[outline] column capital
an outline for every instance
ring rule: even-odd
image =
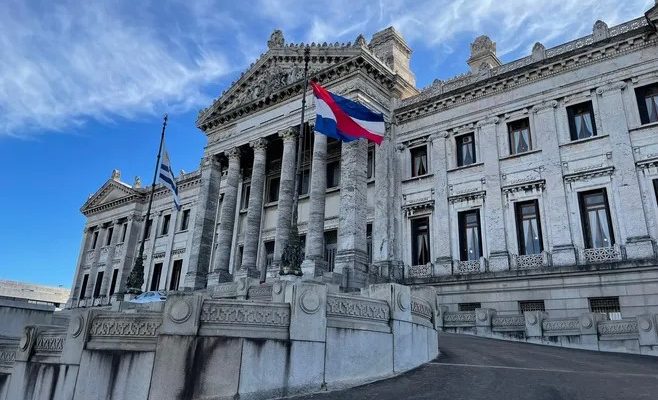
[[[241,153],[240,149],[238,147],[234,147],[230,149],[229,149],[224,152],[225,154],[229,159],[238,160],[240,159]]]
[[[297,129],[290,127],[279,132],[278,134],[284,141],[285,142],[293,141],[293,142],[297,139],[297,135],[298,135]]]
[[[549,101],[545,101],[532,107],[532,112],[536,114],[541,112],[555,109],[559,103],[555,100],[551,100]]]
[[[499,123],[501,119],[496,116],[489,116],[484,119],[477,122],[476,127],[481,128],[488,125],[495,125]]]
[[[432,143],[440,138],[445,139],[449,136],[449,133],[446,131],[442,131],[440,132],[435,132],[429,135],[427,139],[428,142]]]
[[[255,150],[260,150],[264,151],[267,147],[269,143],[268,139],[263,138],[259,138],[250,142],[250,146]]]

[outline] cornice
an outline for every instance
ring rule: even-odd
[[[396,110],[396,122],[400,123],[420,118],[426,115],[449,109],[457,106],[519,87],[591,64],[622,55],[657,43],[655,34],[646,34],[650,30],[646,18],[642,17],[609,29],[609,37],[605,40],[595,41],[592,35],[546,50],[546,58],[539,60],[530,56],[493,68],[485,77],[469,73],[458,76],[446,82],[437,81],[417,95],[404,100],[401,107]]]

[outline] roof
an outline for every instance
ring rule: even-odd
[[[53,287],[14,281],[6,280],[0,280],[0,297],[19,299],[23,299],[32,301],[63,304],[67,302],[70,294],[70,290],[65,288]]]

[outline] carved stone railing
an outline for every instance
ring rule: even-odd
[[[407,278],[423,278],[432,276],[432,266],[431,262],[426,264],[408,266],[407,271]]]
[[[5,337],[0,337],[0,373],[10,374],[14,365],[16,354],[18,350],[19,339],[15,338]]]
[[[598,323],[597,329],[601,340],[637,339],[639,335],[638,328],[638,323],[635,318],[633,319],[626,319],[611,321],[602,321]]]
[[[468,260],[464,261],[460,260],[455,261],[455,272],[459,274],[463,274],[483,272],[485,271],[484,260],[485,259],[481,258],[477,260]]]
[[[228,300],[213,300],[204,300],[201,311],[199,335],[208,336],[223,336],[283,339],[288,339],[290,322],[290,305],[286,303]]]
[[[475,311],[460,311],[458,312],[445,312],[443,315],[443,323],[445,327],[475,327]]]
[[[134,314],[126,313],[105,313],[96,315],[90,323],[87,348],[97,350],[120,350],[143,351],[151,351],[155,349],[158,331],[162,323],[162,317],[160,313],[144,312]]]
[[[583,258],[586,263],[598,263],[612,261],[621,261],[623,252],[619,245],[613,245],[615,246],[607,247],[593,248],[583,249]]]
[[[63,350],[66,338],[66,328],[62,327],[49,327],[44,329],[40,329],[38,333],[34,344],[33,351],[35,356],[48,357],[58,357]]]
[[[492,330],[497,331],[525,331],[525,319],[524,315],[507,315],[499,316],[497,315],[492,317]]]
[[[252,300],[271,301],[272,297],[273,284],[261,284],[261,285],[249,287],[247,297],[248,299]]]
[[[418,323],[431,325],[433,313],[432,307],[428,301],[420,297],[412,296],[411,299],[411,312],[413,320]]]
[[[546,319],[542,321],[542,329],[545,336],[570,335],[580,335],[580,322],[578,318],[561,318],[559,319]]]
[[[390,313],[390,309],[386,301],[354,296],[332,294],[327,296],[327,326],[331,327],[342,328],[371,330],[383,332],[390,332],[389,319]]]
[[[516,255],[514,258],[514,264],[516,269],[520,270],[541,268],[549,265],[549,256],[547,252],[542,252],[538,254],[522,255]]]

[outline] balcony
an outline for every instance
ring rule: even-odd
[[[550,254],[544,250],[543,252],[536,254],[521,255],[517,255],[513,256],[513,269],[522,270],[535,269],[545,267],[550,265]]]
[[[458,274],[466,274],[484,272],[487,270],[487,261],[485,257],[481,257],[476,260],[454,260],[453,264],[455,273]]]
[[[583,263],[590,264],[608,262],[622,261],[625,257],[624,256],[624,249],[616,243],[615,245],[608,247],[590,248],[582,249],[581,253],[582,255],[581,260]]]

